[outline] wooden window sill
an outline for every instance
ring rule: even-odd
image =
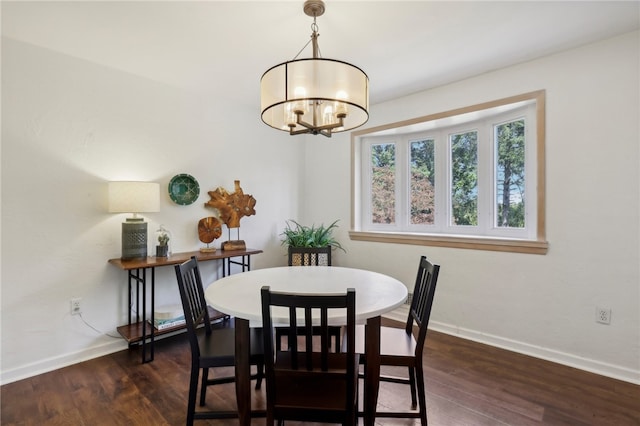
[[[406,244],[466,249],[535,254],[546,254],[548,250],[548,241],[491,238],[466,236],[452,236],[402,233],[380,232],[365,232],[353,230],[349,232],[350,239],[356,241],[365,241],[387,243]]]

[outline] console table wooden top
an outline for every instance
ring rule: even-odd
[[[218,249],[214,252],[205,252],[197,251],[173,253],[167,257],[161,257],[149,256],[145,258],[139,258],[123,260],[119,258],[110,259],[107,261],[123,270],[130,270],[144,268],[152,268],[156,267],[180,264],[188,260],[194,255],[198,261],[204,261],[230,258],[235,257],[247,256],[262,253],[262,250],[249,248],[242,250],[226,250]]]

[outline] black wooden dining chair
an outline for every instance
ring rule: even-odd
[[[261,289],[265,356],[266,394],[267,398],[267,425],[273,425],[276,419],[281,424],[286,420],[338,423],[345,425],[357,425],[358,375],[359,356],[355,353],[355,289],[348,289],[346,294],[296,294],[273,292],[266,286]],[[297,345],[290,346],[288,351],[275,351],[272,309],[284,309],[288,314],[289,327],[287,329],[288,337],[297,341],[299,336],[304,342],[304,350],[299,350]],[[346,315],[345,338],[345,352],[330,352],[328,319],[329,312],[336,309],[342,310]],[[320,318],[320,344],[314,338],[312,320],[314,313],[316,318]],[[304,320],[304,326],[300,326],[298,315]]]
[[[376,417],[406,418],[420,418],[422,426],[427,426],[427,418],[423,363],[423,353],[426,335],[440,267],[429,262],[425,256],[421,256],[407,320],[404,328],[381,327],[380,334],[380,360],[381,366],[399,366],[408,368],[408,377],[381,375],[379,380],[390,382],[406,384],[410,386],[412,410],[400,411],[376,411]],[[356,351],[363,354],[365,346],[365,333],[364,326],[357,326],[356,331]],[[417,336],[414,336],[414,324],[417,328]],[[364,363],[364,355],[362,359]]]
[[[331,261],[331,246],[321,247],[296,247],[288,246],[288,266],[332,266]],[[330,327],[329,331],[334,343],[334,351],[337,352],[340,350],[341,327]],[[280,328],[276,328],[276,338],[278,350],[282,350],[282,339],[285,334]],[[317,329],[315,334],[318,334]]]
[[[209,378],[209,368],[235,366],[235,330],[230,327],[212,326],[205,298],[203,285],[196,258],[191,256],[191,259],[175,267],[176,275],[186,323],[187,332],[191,349],[191,368],[187,415],[187,425],[193,424],[194,419],[215,419],[234,418],[238,416],[237,411],[196,411],[195,407],[199,374],[202,369],[200,399],[200,406],[204,406],[207,386],[234,382],[236,377],[232,376]],[[262,347],[262,330],[251,328],[251,352],[250,363],[257,366],[257,373],[251,377],[257,380],[256,389],[260,389],[264,373],[264,359]]]

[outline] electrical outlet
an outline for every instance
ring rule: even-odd
[[[610,308],[606,308],[596,307],[596,322],[603,324],[609,325],[611,321],[611,310]]]
[[[72,298],[70,301],[70,307],[71,315],[77,315],[81,314],[82,310],[81,309],[81,298]]]

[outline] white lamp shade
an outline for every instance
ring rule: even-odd
[[[133,213],[156,212],[160,212],[160,186],[158,183],[148,182],[122,181],[117,181],[108,183],[109,212],[114,213]]]

